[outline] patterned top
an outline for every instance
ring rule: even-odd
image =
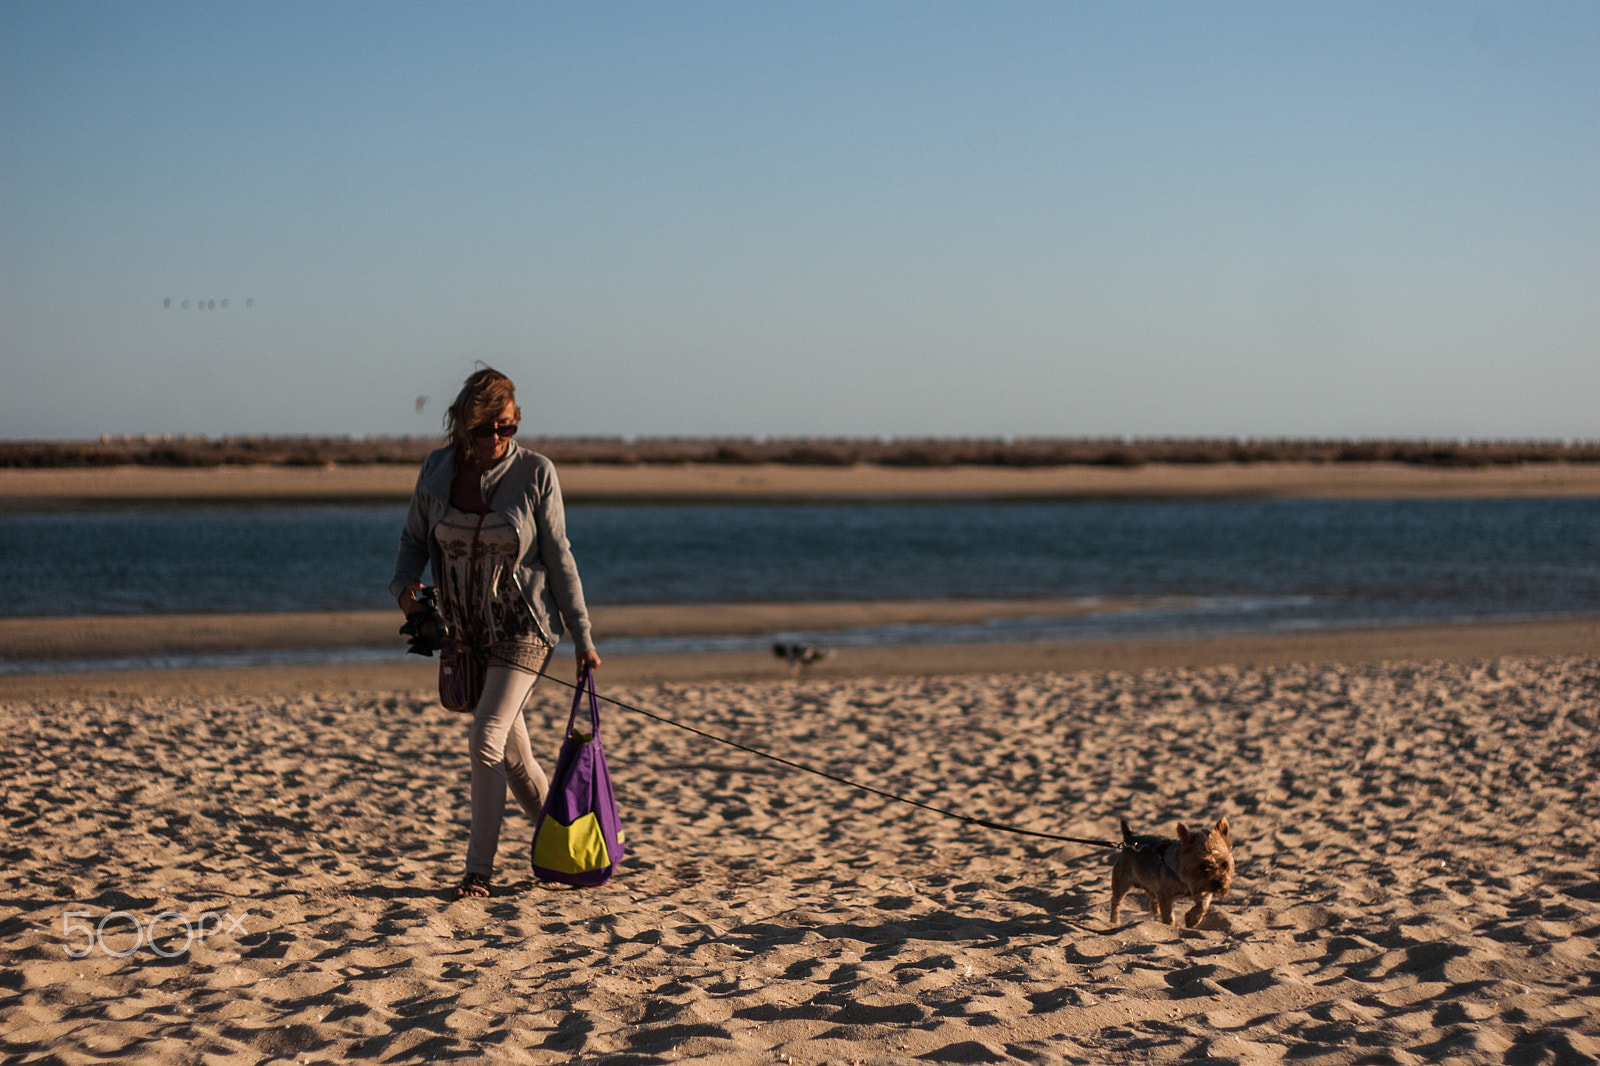
[[[516,531],[505,517],[492,512],[482,515],[465,512],[451,505],[433,530],[443,558],[443,571],[438,577],[442,613],[453,635],[477,647],[487,649],[490,662],[536,671],[542,664],[549,646],[541,639],[530,611],[511,575],[520,551]]]
[[[511,441],[505,457],[492,469],[480,473],[479,488],[502,504],[500,511],[513,524],[523,549],[515,572],[524,582],[523,592],[538,631],[552,645],[565,633],[570,634],[579,654],[593,650],[594,643],[580,577],[568,538],[561,490],[554,464],[546,457]],[[400,536],[389,593],[398,598],[430,570],[436,585],[444,567],[439,543],[432,533],[447,511],[454,483],[462,472],[453,444],[432,450],[422,464]]]

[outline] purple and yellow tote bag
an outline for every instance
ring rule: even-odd
[[[623,835],[600,736],[600,715],[592,670],[586,670],[576,691],[566,733],[532,845],[532,868],[536,878],[578,886],[595,886],[607,882],[624,856]],[[591,726],[587,734],[577,726],[577,717],[586,695]]]

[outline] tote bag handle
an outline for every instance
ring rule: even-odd
[[[588,697],[589,709],[592,726],[591,739],[598,740],[600,732],[600,713],[592,667],[586,667],[575,692],[573,703],[566,730],[566,736],[572,736],[576,719],[586,693]]]

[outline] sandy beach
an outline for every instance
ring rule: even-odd
[[[498,894],[486,901],[446,902],[466,834],[464,724],[420,692],[15,700],[0,703],[6,842],[1,1039],[8,1061],[405,1062],[464,1057],[509,1062],[1234,1062],[1592,1062],[1600,1051],[1596,768],[1600,659],[1487,657],[1466,660],[607,685],[604,693],[880,788],[1038,830],[1105,839],[1123,816],[1144,832],[1229,817],[1239,879],[1196,930],[1145,919],[1137,895],[1118,926],[1107,923],[1110,851],[994,833],[778,766],[625,711],[608,712],[605,735],[628,831],[628,861],[610,885],[582,892],[541,888],[526,873],[530,822],[513,809],[502,840]],[[546,684],[528,711],[537,742],[552,756],[565,698]],[[158,918],[154,943],[135,948],[134,924]],[[207,935],[187,945],[183,921],[206,923]]]
[[[1153,463],[1133,468],[1082,466],[1024,468],[965,466],[922,468],[876,466],[814,467],[773,464],[690,464],[668,465],[563,464],[559,470],[565,496],[569,502],[643,500],[980,499],[1277,496],[1393,497],[1600,496],[1600,464],[1546,463],[1470,468],[1437,468],[1394,463],[1277,463],[1182,465]],[[292,501],[406,501],[414,487],[416,468],[398,465],[301,467],[264,465],[193,468],[131,466],[53,469],[0,469],[0,508],[126,505],[149,502]]]
[[[1145,833],[1230,819],[1239,878],[1196,929],[1158,924],[1132,896],[1118,925],[1108,922],[1111,850],[991,831],[773,763],[624,709],[607,708],[605,736],[628,835],[628,857],[615,881],[591,891],[549,889],[527,872],[531,822],[510,799],[494,897],[451,903],[467,834],[466,723],[433,701],[434,661],[0,675],[6,892],[0,898],[0,1047],[8,1062],[417,1062],[456,1058],[515,1063],[1263,1063],[1600,1062],[1600,875],[1599,618],[1143,640],[847,649],[797,676],[768,653],[607,657],[601,693],[878,789],[1036,831],[1108,840],[1123,816]],[[0,620],[8,657],[47,660],[396,644],[394,611]],[[1588,468],[1378,472],[1332,467],[1263,479],[1263,469],[1023,471],[1007,486],[986,470],[978,495],[1257,494],[1594,494]],[[0,479],[8,505],[101,505],[133,500],[385,499],[408,492],[411,472],[335,470],[116,473]],[[743,633],[911,622],[961,622],[1090,609],[1072,600],[596,607],[601,636]],[[960,471],[813,471],[732,469],[649,471],[564,472],[587,499],[961,496]],[[546,680],[528,706],[537,751],[552,763],[568,695]]]

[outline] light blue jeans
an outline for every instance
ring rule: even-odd
[[[530,819],[537,822],[548,787],[548,777],[533,755],[522,708],[539,675],[498,665],[487,668],[482,694],[475,710],[469,735],[469,752],[471,763],[471,827],[465,872],[492,877],[508,787]],[[548,662],[548,650],[540,669]]]

